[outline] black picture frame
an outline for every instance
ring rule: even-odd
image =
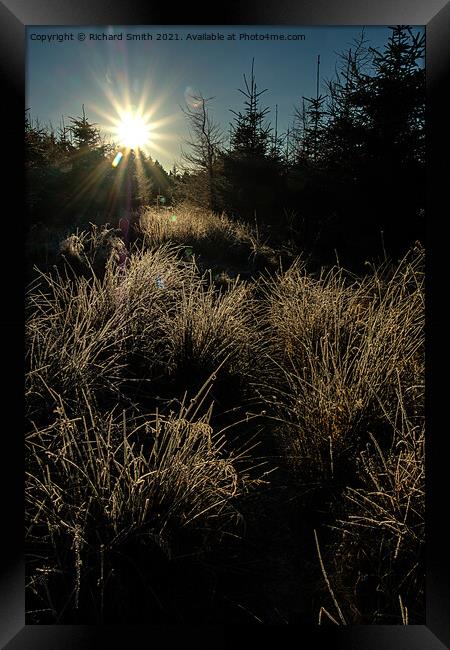
[[[444,217],[444,193],[448,184],[445,161],[448,151],[444,136],[448,131],[448,90],[449,63],[450,5],[444,0],[339,0],[256,2],[240,3],[233,0],[206,13],[202,5],[187,4],[177,10],[174,5],[161,8],[134,0],[46,0],[3,0],[0,4],[0,63],[3,103],[7,113],[1,140],[5,168],[1,177],[4,200],[10,196],[14,199],[9,211],[4,210],[2,249],[3,273],[3,306],[0,324],[3,343],[3,412],[11,414],[10,425],[3,417],[3,472],[6,482],[3,492],[3,550],[0,578],[0,645],[8,650],[35,649],[55,650],[94,647],[137,647],[159,643],[169,644],[175,639],[216,648],[239,640],[241,634],[226,626],[191,626],[181,631],[167,626],[68,626],[25,625],[23,502],[23,363],[24,281],[20,253],[26,228],[23,195],[23,121],[25,78],[25,28],[30,25],[98,25],[102,24],[141,25],[290,25],[316,26],[409,24],[426,26],[428,199],[427,220],[427,356],[427,512],[426,626],[313,626],[293,632],[283,628],[251,627],[252,643],[283,646],[289,636],[296,645],[364,650],[439,650],[450,645],[448,575],[448,546],[445,533],[446,455],[441,448],[446,429],[439,426],[439,410],[445,402],[434,380],[440,362],[432,358],[445,320],[437,320],[436,291],[430,279],[438,275],[439,253],[430,241],[432,232]],[[430,387],[430,363],[433,375],[433,391]]]

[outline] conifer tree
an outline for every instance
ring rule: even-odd
[[[71,124],[69,128],[72,135],[73,143],[73,161],[76,168],[87,170],[97,165],[104,157],[106,152],[106,148],[96,124],[88,122],[83,104],[81,117],[69,117]]]
[[[231,110],[235,117],[231,140],[231,148],[235,153],[244,157],[259,158],[264,158],[269,149],[271,128],[265,121],[269,111],[268,107],[260,108],[260,98],[267,90],[258,91],[254,73],[254,59],[252,59],[250,82],[243,74],[245,89],[238,89],[245,98],[244,103],[245,108],[243,112],[239,111]]]
[[[348,214],[346,228],[352,232],[366,233],[367,240],[380,242],[383,236],[383,244],[393,255],[401,255],[403,247],[424,236],[421,218],[425,203],[425,181],[424,154],[425,72],[421,61],[424,55],[424,36],[420,33],[414,34],[411,27],[399,25],[391,28],[392,33],[383,49],[367,48],[364,55],[365,66],[354,57],[350,61],[350,69],[345,79],[345,86],[337,86],[341,101],[328,127],[326,140],[330,154],[334,154],[333,169],[346,170],[352,193],[347,183],[347,199],[342,202],[342,211]],[[360,229],[361,209],[355,207],[364,205],[364,229]]]
[[[244,88],[238,89],[244,98],[244,110],[230,109],[234,116],[234,121],[232,125],[229,150],[222,154],[224,182],[223,201],[224,208],[230,213],[251,221],[255,219],[268,222],[276,220],[280,211],[280,200],[283,194],[284,172],[283,162],[281,154],[281,141],[276,128],[274,133],[268,118],[269,108],[261,106],[261,97],[268,89],[259,90],[256,82],[253,58],[252,62],[250,78],[243,74]],[[278,111],[276,107],[276,120]]]

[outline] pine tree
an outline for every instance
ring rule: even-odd
[[[242,111],[230,109],[234,116],[234,124],[231,125],[230,144],[229,150],[223,153],[221,157],[223,165],[223,206],[226,211],[251,221],[255,219],[268,222],[277,220],[279,213],[284,190],[284,166],[281,151],[281,139],[278,135],[277,124],[274,133],[268,120],[269,108],[260,106],[260,98],[268,89],[259,90],[255,78],[253,58],[249,80],[244,73],[244,89],[237,89],[244,97],[244,107]],[[278,118],[278,110],[276,106],[276,122]]]
[[[78,117],[69,117],[70,124],[67,131],[70,136],[70,159],[71,171],[67,175],[66,183],[70,190],[70,199],[62,207],[61,214],[63,219],[68,219],[73,216],[83,224],[88,220],[95,221],[100,221],[104,218],[102,214],[114,177],[111,166],[107,158],[111,147],[105,143],[96,124],[90,122],[82,105],[82,115]]]
[[[296,107],[294,111],[294,124],[291,132],[292,144],[292,161],[294,165],[306,168],[311,167],[320,167],[325,158],[325,149],[323,140],[323,136],[328,115],[328,110],[326,104],[328,97],[319,93],[320,69],[320,55],[318,55],[317,61],[316,84],[316,94],[312,97],[303,97],[301,107]]]
[[[354,102],[365,110],[370,120],[373,140],[373,155],[393,156],[395,163],[415,160],[419,162],[424,162],[424,123],[425,107],[424,103],[425,69],[418,63],[424,58],[425,40],[423,33],[414,35],[411,28],[407,26],[391,27],[392,33],[383,52],[370,47],[374,75],[364,75],[358,92],[354,98]]]
[[[379,50],[367,46],[363,33],[356,43],[356,47],[341,55],[341,65],[335,79],[329,83],[330,99],[328,103],[329,117],[323,135],[326,163],[331,183],[329,187],[336,207],[337,229],[341,234],[342,246],[371,255],[381,250],[381,241],[389,254],[400,255],[414,240],[423,238],[423,225],[420,221],[423,212],[425,179],[424,156],[425,73],[421,63],[424,53],[424,37],[407,26],[395,26],[384,48]]]
[[[68,184],[65,175],[68,154],[63,143],[56,133],[51,125],[43,126],[36,120],[32,121],[27,108],[25,116],[25,159],[27,190],[27,204],[33,218],[44,217],[50,219],[59,207],[67,202],[68,196]]]
[[[73,163],[76,168],[87,170],[95,166],[104,159],[106,151],[106,147],[101,137],[100,132],[96,124],[88,122],[83,104],[81,117],[69,117],[71,124],[69,128],[73,141]]]
[[[269,111],[268,107],[260,108],[260,98],[267,90],[258,91],[254,73],[254,59],[252,59],[250,82],[243,74],[245,89],[237,89],[242,93],[245,98],[244,103],[245,108],[243,112],[230,109],[235,116],[231,140],[231,148],[235,153],[247,158],[264,158],[268,152],[270,144],[270,137],[271,129],[269,125],[265,123],[266,118]]]

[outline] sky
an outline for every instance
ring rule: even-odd
[[[334,77],[339,52],[346,51],[353,46],[363,27],[247,26],[72,26],[27,27],[26,105],[32,119],[38,118],[40,123],[58,128],[63,115],[68,125],[70,116],[81,116],[83,103],[87,118],[96,123],[107,138],[115,138],[114,127],[125,109],[144,112],[152,130],[146,153],[161,163],[167,170],[180,163],[182,146],[188,136],[187,122],[181,110],[197,91],[207,98],[214,98],[208,105],[215,121],[219,122],[227,134],[234,117],[230,110],[242,111],[244,98],[238,89],[244,87],[243,73],[249,78],[253,57],[255,76],[258,90],[268,89],[261,97],[261,106],[270,108],[268,118],[274,125],[276,104],[278,108],[278,131],[282,134],[292,123],[295,106],[299,106],[303,96],[316,96],[317,58],[320,54],[320,92],[326,94],[325,80]],[[391,32],[388,27],[367,26],[364,30],[368,45],[382,50]],[[284,40],[254,39],[255,35],[284,36]],[[217,35],[214,40],[202,40],[191,36]]]

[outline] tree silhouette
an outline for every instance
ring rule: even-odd
[[[200,205],[214,210],[218,209],[217,167],[219,155],[223,144],[224,138],[221,127],[213,119],[208,104],[215,98],[204,98],[202,94],[191,95],[191,100],[182,110],[188,122],[189,131],[188,150],[183,150],[182,154],[186,170],[195,172],[190,185],[190,198]]]
[[[224,210],[248,220],[252,220],[256,217],[267,222],[276,218],[280,199],[283,192],[283,164],[278,133],[272,136],[272,128],[267,119],[269,108],[260,106],[260,98],[268,89],[259,91],[255,79],[253,58],[251,68],[250,80],[243,74],[244,89],[237,89],[244,97],[244,111],[230,109],[234,116],[234,123],[231,130],[230,149],[222,154],[224,181],[223,202]]]
[[[69,128],[73,141],[73,162],[76,168],[87,170],[91,169],[104,159],[108,147],[104,143],[96,124],[88,122],[83,104],[81,117],[69,117],[71,124]]]
[[[269,108],[260,108],[259,102],[260,98],[267,90],[258,91],[255,79],[254,70],[254,58],[252,61],[250,83],[244,74],[244,80],[245,90],[238,89],[245,97],[244,104],[245,108],[243,112],[230,109],[235,116],[234,120],[235,124],[232,132],[231,147],[234,152],[246,157],[258,158],[262,158],[267,154],[269,146],[271,128],[265,121]]]
[[[424,238],[420,221],[424,206],[424,68],[419,64],[425,50],[423,35],[415,35],[409,26],[395,26],[382,52],[368,46],[363,31],[350,49],[340,54],[335,77],[327,82],[327,96],[320,96],[317,85],[316,98],[304,98],[302,109],[296,110],[292,139],[293,143],[288,176],[289,202],[295,208],[301,202],[301,214],[304,223],[309,223],[309,233],[320,232],[320,257],[326,253],[332,257],[336,248],[342,261],[381,254],[383,246],[393,255],[400,255],[414,240]],[[301,240],[308,245],[313,240],[304,237],[304,228]]]
[[[425,71],[420,62],[424,55],[424,36],[414,34],[409,26],[395,26],[383,52],[372,48],[363,49],[360,39],[360,48],[349,54],[341,81],[336,82],[333,87],[334,110],[325,135],[330,170],[345,183],[338,199],[342,215],[347,214],[341,228],[351,233],[354,245],[360,246],[363,231],[369,245],[369,239],[379,244],[382,233],[388,247],[395,254],[401,254],[401,249],[415,239],[423,237],[420,216],[424,208],[424,185],[425,181],[424,152]]]

